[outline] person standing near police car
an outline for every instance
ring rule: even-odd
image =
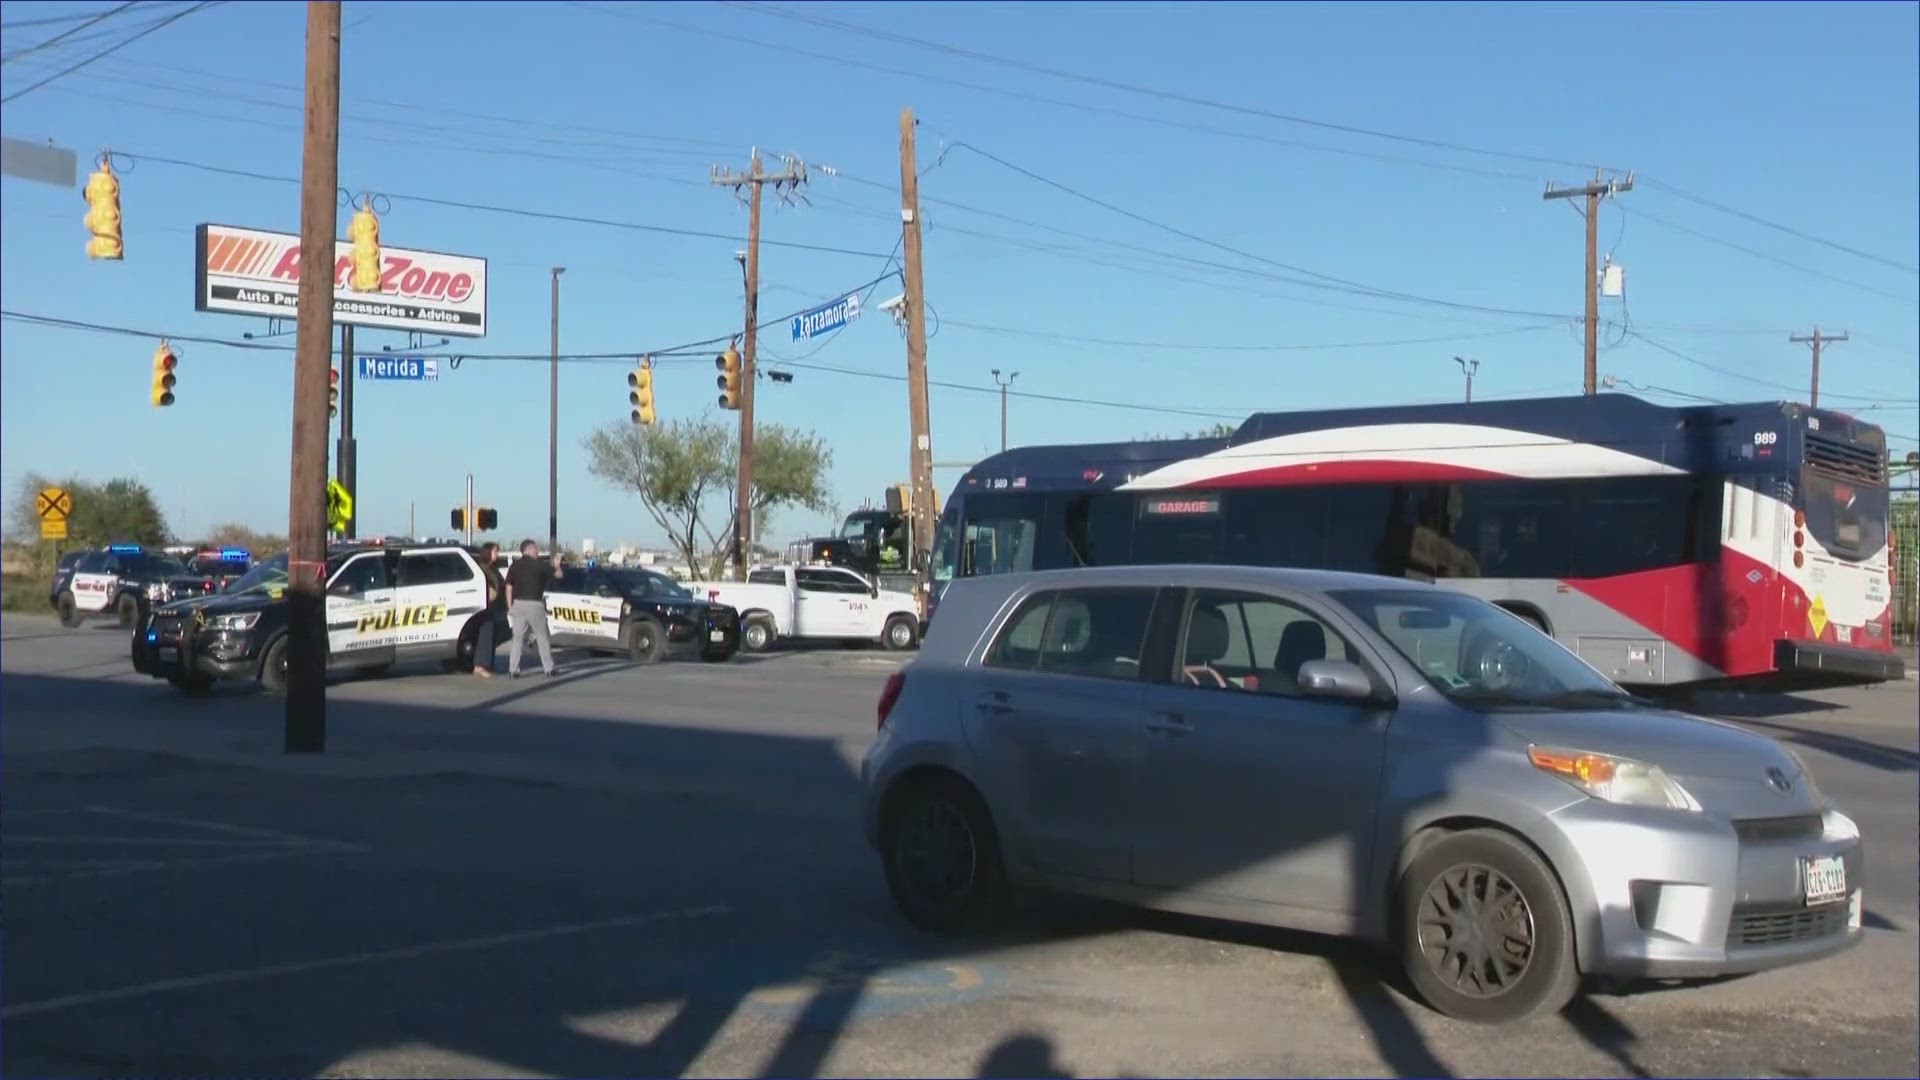
[[[550,563],[539,560],[537,543],[527,538],[520,546],[520,557],[509,567],[506,577],[506,591],[510,632],[509,673],[511,678],[519,678],[524,637],[531,631],[538,649],[544,675],[550,677],[555,674],[550,628],[545,605],[545,596],[552,583],[564,577],[559,552],[553,553]]]
[[[479,561],[486,587],[486,611],[477,633],[473,672],[476,677],[491,678],[496,654],[496,622],[507,609],[506,587],[498,568],[498,544],[490,541],[481,545]]]

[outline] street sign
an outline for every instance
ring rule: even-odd
[[[41,520],[56,520],[63,523],[71,516],[73,506],[70,493],[61,488],[50,487],[41,489],[36,500],[36,511]]]
[[[40,527],[41,538],[59,540],[68,538],[68,525],[66,519],[41,518]]]
[[[0,139],[0,174],[71,189],[78,185],[77,160],[75,151],[50,144],[40,144],[12,138]]]
[[[797,343],[808,340],[817,335],[826,333],[842,328],[859,317],[861,309],[859,294],[848,294],[821,306],[796,316],[791,321],[792,341]]]
[[[360,379],[394,381],[437,381],[439,368],[437,358],[394,356],[359,356],[357,374]]]

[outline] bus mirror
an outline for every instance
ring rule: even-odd
[[[969,539],[964,542],[961,551],[961,564],[959,576],[974,576],[977,557],[977,540]]]

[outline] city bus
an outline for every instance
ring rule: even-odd
[[[1255,414],[1228,437],[1010,449],[977,463],[958,481],[942,512],[929,570],[931,602],[954,576],[1115,564],[1220,563],[1327,568],[1433,580],[1494,602],[1532,622],[1618,682],[1641,686],[1760,685],[1808,687],[1899,679],[1905,670],[1893,642],[1887,455],[1883,431],[1845,414],[1783,402],[1665,407],[1621,393],[1531,400]]]

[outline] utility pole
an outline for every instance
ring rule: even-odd
[[[354,432],[354,327],[349,323],[341,326],[340,417],[341,424],[336,456],[337,479],[349,496],[357,502],[357,445]],[[346,522],[344,538],[356,539],[358,512]]]
[[[1583,196],[1587,202],[1584,213],[1586,228],[1584,291],[1585,305],[1584,325],[1585,343],[1583,389],[1586,395],[1597,394],[1598,312],[1599,278],[1597,221],[1600,200],[1633,189],[1633,176],[1630,172],[1623,180],[1603,180],[1601,171],[1596,171],[1595,181],[1582,187],[1557,189],[1550,180],[1542,199],[1570,199]]]
[[[1002,452],[1006,451],[1008,442],[1007,433],[1007,413],[1008,389],[1020,372],[1011,372],[1006,379],[1002,382],[1000,369],[992,369],[991,373],[1000,391],[1000,448]]]
[[[566,268],[557,266],[551,269],[550,322],[550,465],[549,488],[549,552],[558,552],[557,531],[557,480],[559,353],[559,280]]]
[[[751,151],[749,172],[743,174],[715,166],[710,171],[710,183],[732,189],[738,198],[744,193],[749,209],[749,232],[745,263],[745,311],[741,361],[739,410],[740,426],[732,559],[737,579],[745,581],[752,539],[752,462],[757,341],[757,303],[762,187],[772,183],[778,196],[790,203],[808,180],[805,163],[791,158],[782,158],[784,169],[776,174],[763,171],[757,148]]]
[[[1822,351],[1824,345],[1848,340],[1847,331],[1842,331],[1837,335],[1824,334],[1816,324],[1811,335],[1793,335],[1789,340],[1793,343],[1810,344],[1812,361],[1810,407],[1817,408],[1820,380]]]
[[[909,566],[923,566],[929,558],[935,523],[934,503],[937,498],[933,484],[928,385],[927,379],[924,287],[915,141],[916,120],[911,108],[904,108],[900,120],[901,184],[903,234],[903,282],[907,320],[908,374],[911,437],[910,462],[912,541],[915,551]]]
[[[1456,355],[1454,361],[1460,365],[1466,377],[1466,390],[1465,401],[1470,404],[1472,400],[1472,389],[1473,379],[1480,362],[1476,359],[1471,361]]]
[[[290,478],[287,679],[284,749],[287,753],[324,752],[326,737],[326,688],[327,638],[324,605],[324,581],[326,554],[327,406],[332,330],[334,259],[337,218],[341,11],[340,0],[308,0],[306,39],[305,112],[300,221],[301,235]]]

